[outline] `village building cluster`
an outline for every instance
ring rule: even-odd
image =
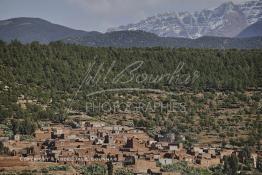
[[[20,161],[43,162],[55,162],[59,164],[82,165],[86,165],[96,163],[101,164],[105,164],[110,161],[112,162],[114,169],[125,167],[131,170],[136,174],[145,174],[151,171],[151,174],[166,174],[160,170],[162,165],[167,165],[182,161],[186,161],[189,166],[204,168],[218,165],[223,163],[223,157],[233,154],[240,155],[238,149],[229,147],[222,148],[218,145],[214,146],[195,145],[186,149],[181,141],[185,141],[186,138],[182,135],[177,135],[170,133],[163,135],[158,134],[153,138],[149,137],[143,128],[137,128],[117,125],[113,126],[109,126],[102,122],[96,122],[82,121],[76,129],[69,126],[58,124],[50,124],[35,131],[34,138],[32,141],[22,141],[20,135],[16,135],[11,139],[4,137],[0,137],[0,140],[10,152],[10,157],[19,157]],[[256,167],[257,157],[262,155],[261,153],[252,152],[252,157],[254,161],[254,167]],[[5,160],[2,156],[1,160]]]

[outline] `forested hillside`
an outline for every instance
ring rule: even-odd
[[[8,117],[12,117],[19,118],[32,115],[32,118],[45,118],[49,117],[58,121],[63,120],[62,116],[63,110],[67,108],[70,101],[81,84],[90,65],[95,62],[90,75],[94,76],[102,63],[101,74],[105,75],[114,61],[115,63],[111,71],[108,76],[109,81],[113,79],[126,67],[136,61],[144,61],[144,64],[133,73],[139,78],[139,74],[144,74],[153,75],[153,77],[174,72],[181,63],[184,65],[175,77],[177,81],[168,82],[168,79],[163,79],[155,83],[144,81],[139,83],[132,81],[125,83],[106,83],[102,81],[97,81],[97,84],[89,85],[83,84],[77,97],[77,104],[72,105],[77,109],[84,109],[84,102],[89,100],[86,95],[97,90],[122,87],[162,89],[173,92],[182,91],[198,91],[203,90],[208,91],[212,90],[227,91],[240,91],[249,88],[257,88],[262,87],[262,50],[226,50],[204,49],[183,49],[143,48],[116,49],[118,48],[96,48],[73,45],[69,45],[57,42],[46,45],[42,45],[35,43],[24,45],[16,41],[9,44],[1,42],[0,47],[0,103],[1,101],[0,116],[1,120]],[[22,111],[17,102],[19,96],[22,95],[31,100],[35,101],[30,108]],[[199,77],[194,81],[186,83],[181,83],[182,80],[189,75],[192,77],[195,72],[199,72]],[[130,80],[130,74],[126,72],[121,79],[126,80]],[[103,100],[110,98],[110,94],[104,94],[102,97]],[[48,110],[40,110],[39,105],[34,104],[40,104]]]

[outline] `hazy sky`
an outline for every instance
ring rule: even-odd
[[[90,31],[94,30],[105,32],[107,28],[137,22],[142,19],[159,13],[177,11],[194,11],[206,8],[213,8],[229,0],[0,0],[0,20],[16,17],[37,17],[45,19],[55,23],[78,29]],[[235,3],[247,1],[248,0],[230,0]]]

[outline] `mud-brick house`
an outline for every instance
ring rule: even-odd
[[[119,147],[123,146],[126,142],[126,141],[125,137],[121,136],[114,136],[114,141],[115,145]]]
[[[140,139],[133,137],[132,138],[128,138],[125,145],[124,146],[122,150],[124,151],[135,152],[145,152],[149,150],[146,146],[146,143],[145,142],[140,140]]]
[[[175,152],[175,158],[177,158],[179,160],[184,160],[187,155],[187,151],[184,149],[180,149],[176,151]]]
[[[136,161],[136,157],[132,155],[129,155],[124,157],[123,165],[125,166],[134,165]]]
[[[124,162],[125,158],[123,154],[120,152],[117,154],[117,158],[118,162]]]
[[[36,142],[19,141],[9,141],[4,143],[4,146],[7,147],[13,156],[28,156],[34,154],[34,150],[37,144]]]
[[[27,157],[31,155],[34,155],[34,148],[32,145],[31,147],[21,148],[10,148],[9,150],[12,156],[20,156]]]
[[[156,160],[154,161],[159,160],[160,156],[160,154],[156,152],[143,152],[145,153],[141,153],[141,157],[144,157],[145,160],[150,160],[151,161]]]
[[[4,129],[0,128],[0,137],[4,136]]]
[[[43,141],[49,139],[51,139],[51,129],[39,129],[35,131],[34,136],[37,141]]]
[[[57,127],[58,128],[53,128],[51,134],[51,139],[64,139],[65,137],[64,131],[63,128]]]
[[[85,125],[86,129],[91,128],[101,128],[105,126],[105,123],[103,122],[98,122],[92,121],[94,122],[86,122]]]
[[[14,134],[14,140],[16,141],[20,141],[21,137],[21,135],[20,134],[16,134],[15,136]]]
[[[135,174],[139,174],[139,173],[141,174],[151,172],[160,172],[160,167],[158,167],[156,162],[154,161],[150,161],[141,159],[137,159],[135,162],[135,164],[131,166]]]
[[[198,156],[196,155],[204,153],[203,148],[201,148],[196,146],[192,148],[191,152],[192,154],[190,155],[193,155]]]
[[[114,143],[114,136],[110,134],[111,135],[107,134],[105,137],[104,142],[106,144],[113,145]]]
[[[251,158],[253,161],[254,168],[257,168],[257,166],[258,154],[254,152],[252,153],[251,154]]]
[[[232,149],[224,149],[222,150],[221,150],[220,154],[220,158],[222,159],[225,157],[223,156],[228,156],[232,155],[232,153],[236,152]]]
[[[100,138],[96,138],[93,143],[96,145],[103,145],[105,140],[105,138],[103,137],[98,137]]]
[[[9,137],[0,137],[0,142],[4,142],[2,143],[9,141]]]
[[[122,133],[126,131],[126,128],[123,126],[116,125],[111,127],[113,128],[111,130],[113,134],[117,134]]]
[[[122,135],[126,136],[128,138],[132,138],[133,137],[138,138],[142,143],[142,140],[145,144],[146,143],[150,140],[150,138],[146,133],[142,132],[135,133],[131,132],[133,133],[122,133]]]
[[[179,148],[180,147],[176,144],[169,144],[169,151],[177,151]]]
[[[173,133],[169,133],[165,134],[162,135],[160,134],[155,135],[155,140],[159,142],[163,142],[174,143],[175,141],[175,134]]]
[[[167,142],[159,142],[155,143],[153,148],[160,150],[168,150],[168,147],[169,143]],[[152,144],[152,146],[153,146],[153,145]]]
[[[186,154],[183,159],[185,161],[189,163],[190,164],[192,164],[194,161],[194,157],[193,157],[190,155]]]
[[[183,143],[176,144],[172,143],[170,144],[168,144],[169,149],[168,147],[169,151],[177,151],[183,149]]]
[[[95,141],[98,137],[96,133],[94,132],[89,132],[88,135],[88,139],[91,141]]]
[[[174,163],[174,160],[171,158],[160,158],[159,161],[160,164],[163,165],[170,165]]]

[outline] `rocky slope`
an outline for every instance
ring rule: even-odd
[[[238,36],[239,37],[255,37],[262,36],[262,21],[259,21],[251,25],[242,31]]]
[[[225,3],[216,8],[212,9],[207,9],[197,12],[192,13],[186,12],[178,12],[160,14],[152,17],[150,17],[135,24],[129,24],[125,26],[122,26],[115,28],[108,29],[108,31],[133,30],[141,30],[157,34],[157,35],[165,37],[176,37],[193,38],[197,38],[203,36],[214,36],[229,37],[233,37],[240,33],[243,29],[252,24],[262,19],[262,0],[257,0],[253,1],[249,1],[241,4],[235,4],[231,2]]]

